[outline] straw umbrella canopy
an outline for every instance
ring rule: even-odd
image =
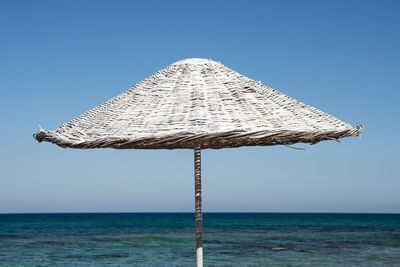
[[[314,144],[324,140],[338,140],[345,137],[361,135],[363,129],[361,125],[353,126],[288,96],[259,82],[243,76],[220,63],[207,59],[192,58],[179,61],[157,72],[134,86],[125,92],[111,99],[52,131],[42,130],[33,136],[38,141],[51,142],[61,147],[86,149],[94,148],[137,149],[193,149],[195,160],[195,199],[197,264],[202,267],[202,238],[200,150],[210,148],[217,149],[230,147],[253,146],[289,145],[296,143],[309,143]]]

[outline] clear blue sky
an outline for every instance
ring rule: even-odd
[[[0,1],[0,212],[164,211],[193,211],[193,152],[189,150],[158,151],[154,150],[83,150],[63,149],[48,143],[38,144],[32,137],[39,125],[50,130],[123,91],[160,69],[178,60],[190,57],[204,57],[220,61],[239,72],[353,124],[365,124],[365,134],[360,138],[348,138],[340,142],[324,142],[314,146],[300,145],[305,151],[293,150],[283,146],[246,148],[203,151],[203,199],[204,211],[400,212],[400,147],[399,143],[400,121],[400,1],[349,1]]]

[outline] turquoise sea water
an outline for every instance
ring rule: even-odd
[[[332,214],[268,213],[207,213],[203,215],[204,225],[204,248],[205,266],[400,266],[400,214]],[[0,214],[0,266],[161,266],[195,266],[194,213],[92,213],[90,214]]]

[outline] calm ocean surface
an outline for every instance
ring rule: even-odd
[[[203,215],[204,225],[204,248],[205,266],[400,266],[400,215],[378,214],[333,214],[267,213],[207,213]],[[146,266],[195,266],[194,213],[92,213],[90,214],[24,214],[18,215],[0,214],[0,266]]]

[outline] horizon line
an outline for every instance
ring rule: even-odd
[[[75,212],[70,212],[4,212],[0,212],[0,215],[29,215],[52,214],[112,214],[193,214],[196,212],[186,211],[109,211],[91,211]],[[400,215],[400,212],[337,212],[321,211],[323,212],[318,211],[314,212],[310,211],[305,212],[299,211],[212,211],[210,212],[203,212],[203,214],[217,214],[215,213],[224,214],[285,214],[348,214],[383,215]]]

